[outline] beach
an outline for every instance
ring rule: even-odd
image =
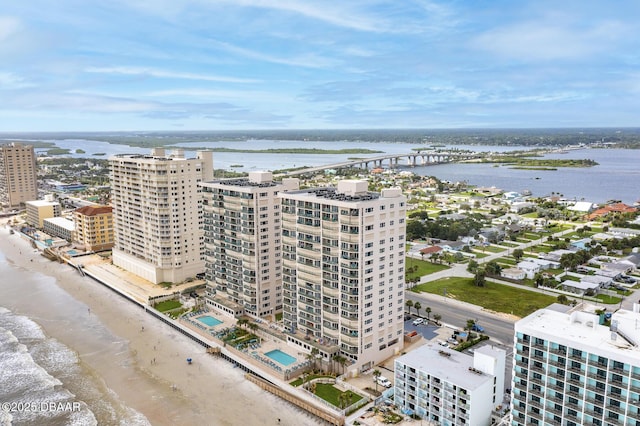
[[[208,425],[308,425],[323,424],[317,418],[246,381],[242,370],[223,360],[206,353],[204,348],[146,313],[140,308],[88,277],[83,277],[73,268],[46,259],[17,234],[10,235],[4,224],[0,224],[0,252],[5,255],[1,262],[0,305],[14,314],[27,317],[39,325],[47,336],[61,343],[76,354],[80,378],[55,377],[79,400],[83,401],[94,414],[98,424]],[[185,361],[192,357],[191,365]]]

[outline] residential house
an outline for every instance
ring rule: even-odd
[[[500,273],[501,277],[514,280],[523,280],[526,276],[526,272],[523,270],[519,268],[504,268],[506,269],[502,269]]]

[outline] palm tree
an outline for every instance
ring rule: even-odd
[[[471,331],[471,330],[475,324],[475,320],[471,319],[468,319],[466,323],[465,331],[466,330]]]
[[[342,374],[344,374],[344,370],[345,366],[348,361],[344,356],[339,356],[338,363],[341,365],[342,369]]]
[[[434,319],[436,323],[437,325],[442,317],[440,314],[434,314]]]
[[[245,328],[243,327],[249,323],[248,319],[244,318],[242,318],[237,321],[237,326],[241,327],[239,328]]]
[[[372,372],[374,378],[375,388],[376,392],[378,392],[377,390],[378,384],[378,380],[377,380],[381,375],[381,374],[380,370],[376,369]]]
[[[430,318],[430,315],[431,311],[432,311],[430,307],[426,307],[425,310],[425,311],[427,315],[427,320],[431,319]]]
[[[412,300],[407,300],[405,303],[408,309],[409,314],[410,312],[410,308],[414,306],[414,304]]]
[[[316,347],[312,348],[310,355],[313,357],[313,365],[315,371],[316,369],[316,363],[318,359],[319,351]]]
[[[415,307],[418,316],[419,316],[419,312],[422,306],[421,306],[420,302],[415,302],[414,305],[414,309]]]
[[[252,323],[248,323],[248,327],[254,334],[259,327],[256,323],[250,322]]]

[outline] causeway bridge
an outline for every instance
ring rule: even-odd
[[[382,167],[386,165],[390,168],[395,168],[399,166],[413,167],[418,166],[424,166],[477,159],[486,157],[486,152],[441,151],[430,150],[428,151],[418,151],[407,154],[390,154],[364,158],[302,169],[288,172],[288,176],[307,174],[312,174],[323,170],[356,167],[364,169]]]

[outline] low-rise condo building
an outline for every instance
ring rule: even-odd
[[[434,343],[428,343],[395,360],[394,371],[394,402],[405,412],[413,412],[433,424],[449,426],[458,425],[490,425],[492,412],[503,401],[506,354],[505,350],[488,345],[477,349],[472,356]]]

